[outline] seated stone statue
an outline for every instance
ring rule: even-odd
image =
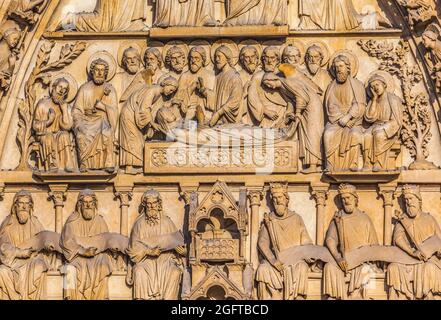
[[[402,125],[403,111],[403,107],[401,99],[391,92],[388,91],[386,79],[379,74],[376,74],[369,79],[369,89],[372,94],[372,98],[367,107],[365,115],[365,120],[372,125],[365,133],[364,148],[364,168],[368,169],[372,168],[372,171],[378,171],[390,169],[387,166],[389,151],[399,138]]]
[[[50,91],[50,97],[41,99],[37,104],[34,115],[33,124],[33,128],[36,140],[39,144],[39,155],[41,163],[45,171],[58,170],[62,170],[71,172],[77,169],[75,149],[73,139],[70,132],[73,125],[73,121],[68,109],[68,105],[66,101],[70,89],[68,81],[64,78],[59,78],[54,81]]]
[[[54,254],[55,244],[40,248],[27,247],[26,242],[37,236],[40,232],[44,231],[44,227],[33,213],[34,207],[32,196],[29,192],[21,190],[14,197],[11,212],[11,214],[5,218],[0,227],[0,300],[39,300],[45,297],[46,278],[47,270],[56,270],[56,257]]]
[[[375,268],[366,263],[348,271],[348,264],[345,258],[345,253],[365,246],[378,245],[377,235],[373,224],[369,216],[358,208],[358,202],[359,198],[354,186],[347,184],[343,184],[339,186],[339,197],[341,201],[342,209],[337,211],[330,224],[325,239],[325,244],[334,258],[336,262],[327,263],[324,268],[323,275],[323,294],[330,299],[338,299],[355,298],[353,299],[367,298],[367,286],[371,280],[370,275]],[[346,275],[349,275],[349,287],[347,287],[345,280]]]
[[[150,190],[143,194],[139,211],[140,215],[135,222],[131,232],[128,252],[129,256],[133,263],[133,274],[128,274],[128,283],[133,286],[133,297],[137,300],[177,300],[179,297],[179,291],[184,267],[182,258],[187,252],[182,234],[178,230],[171,219],[164,214],[162,200],[160,194],[154,190]]]
[[[387,273],[387,282],[389,299],[407,299],[411,300],[418,299],[431,299],[441,295],[441,248],[431,256],[426,255],[421,248],[424,241],[432,237],[436,237],[441,238],[441,229],[435,218],[429,213],[422,211],[422,197],[418,186],[412,185],[407,185],[403,187],[403,195],[406,212],[406,216],[399,216],[393,235],[393,244],[411,256],[421,261],[421,263],[413,265],[407,265],[396,263],[392,263],[388,266]]]
[[[284,265],[278,258],[283,251],[296,246],[300,246],[312,244],[312,241],[307,231],[302,217],[288,209],[289,197],[286,185],[276,183],[271,185],[271,197],[275,211],[265,216],[264,222],[259,233],[258,246],[261,256],[261,262],[256,272],[256,280],[258,284],[258,298],[262,300],[272,299],[276,300],[280,299],[289,300],[307,298],[309,261],[301,261],[294,265]]]
[[[229,0],[228,3],[229,12],[227,14],[227,18],[224,23],[225,25],[230,26],[253,25],[271,25],[280,26],[288,24],[288,0]]]

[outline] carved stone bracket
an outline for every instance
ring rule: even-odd
[[[67,184],[50,184],[49,187],[49,199],[53,201],[55,210],[55,231],[57,232],[61,232],[63,223],[63,214],[64,202],[66,201],[68,186]]]
[[[384,215],[384,220],[383,243],[386,245],[391,245],[392,237],[392,226],[393,206],[393,202],[396,195],[396,185],[385,185],[379,184],[378,188],[378,192],[379,196],[383,199]]]
[[[311,188],[312,189],[311,194],[314,199],[315,199],[316,203],[316,245],[322,245],[324,241],[325,233],[325,223],[324,219],[325,213],[326,201],[328,197],[329,191],[329,185],[312,185]]]
[[[118,198],[120,202],[120,233],[125,236],[129,236],[128,217],[128,209],[133,196],[133,186],[125,186],[115,185],[114,190],[115,198]]]

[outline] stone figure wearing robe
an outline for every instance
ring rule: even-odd
[[[32,248],[22,248],[21,245],[38,234],[39,232],[44,231],[44,227],[33,213],[34,203],[30,193],[22,190],[14,196],[11,212],[4,220],[0,227],[0,300],[38,300],[46,298],[44,290],[46,283],[46,276],[49,269],[54,270],[54,256],[50,253],[53,249],[48,247],[43,251],[39,252]]]
[[[299,11],[300,23],[299,28],[304,30],[311,29],[334,30],[352,30],[358,28],[360,24],[357,18],[358,14],[355,9],[352,0],[331,0],[327,1],[317,0],[299,0]]]
[[[301,261],[294,265],[284,265],[278,258],[279,254],[285,250],[292,247],[313,244],[301,216],[294,212],[288,209],[289,197],[285,186],[281,184],[273,184],[271,187],[271,197],[275,211],[266,215],[260,230],[258,240],[258,247],[261,258],[261,260],[256,272],[256,280],[258,284],[258,299],[265,300],[271,299],[278,300],[282,299],[287,300],[306,298],[308,287],[308,276],[309,266],[306,261]]]
[[[108,289],[108,278],[111,274],[113,269],[113,264],[111,255],[107,251],[103,252],[97,252],[97,247],[89,247],[85,246],[87,238],[109,232],[107,224],[104,219],[98,212],[98,203],[97,198],[94,192],[90,190],[83,190],[79,194],[75,210],[68,218],[63,228],[60,240],[60,245],[66,260],[66,264],[61,272],[64,274],[64,299],[71,300],[103,300],[109,298]]]
[[[104,60],[100,58],[92,62],[90,68],[90,76],[93,79],[80,87],[73,105],[73,109],[72,113],[74,122],[74,132],[77,144],[81,171],[92,169],[102,169],[113,173],[115,167],[114,154],[115,133],[118,119],[118,103],[116,91],[112,85],[106,81],[109,70],[109,64]]]
[[[432,76],[435,81],[435,84],[438,92],[441,93],[441,34],[441,29],[439,26],[435,27],[432,25],[425,30],[422,36],[422,42],[427,51],[426,56],[426,60],[428,64],[429,69],[432,73]]]
[[[181,76],[185,70],[187,63],[187,57],[184,51],[181,47],[177,46],[173,46],[169,49],[168,49],[165,55],[165,66],[169,71],[168,76],[171,76],[178,80],[179,80]]]
[[[73,121],[66,102],[66,98],[70,90],[68,81],[63,78],[55,79],[50,93],[51,97],[42,99],[38,102],[34,112],[33,127],[36,139],[39,145],[39,157],[45,171],[56,170],[63,170],[69,172],[74,171],[77,167],[75,149],[73,139],[70,132],[73,125]]]
[[[343,208],[335,214],[329,226],[325,239],[325,244],[337,263],[327,263],[324,268],[323,275],[323,294],[327,297],[332,299],[361,298],[367,298],[366,288],[371,280],[369,276],[373,269],[368,263],[363,264],[351,270],[347,270],[347,263],[345,259],[345,253],[365,246],[378,245],[377,235],[373,224],[369,216],[358,208],[358,196],[354,186],[347,184],[343,184],[339,186],[339,195],[341,202]],[[349,274],[349,288],[345,282],[345,276]]]
[[[1,39],[0,40],[0,91],[8,91],[11,83],[11,79],[15,66],[18,56],[20,48],[16,48],[19,44],[21,36],[20,30],[13,28],[9,28],[4,31]]]
[[[155,47],[151,47],[145,51],[144,58],[145,70],[140,71],[134,78],[121,97],[120,102],[126,102],[133,93],[141,88],[146,85],[158,85],[168,74],[162,69],[163,65],[162,55],[160,51]]]
[[[403,120],[403,104],[401,99],[394,94],[387,91],[387,83],[384,77],[380,75],[374,75],[369,81],[369,88],[373,96],[367,107],[365,115],[365,120],[372,125],[365,133],[364,148],[364,168],[371,168],[373,165],[372,171],[376,171],[387,170],[388,152],[399,138]]]
[[[17,18],[22,21],[31,25],[35,24],[38,20],[39,15],[43,12],[49,0],[15,0],[10,3],[8,8],[8,12],[9,16],[17,20]]]
[[[203,26],[212,27],[216,25],[216,21],[214,18],[214,0],[156,0],[156,16],[154,24],[155,27],[165,28],[170,27],[198,27]]]
[[[137,300],[177,300],[179,297],[179,291],[184,267],[182,257],[186,255],[187,250],[184,244],[182,236],[171,219],[164,214],[161,196],[156,190],[151,190],[144,193],[141,200],[140,210],[140,214],[135,222],[131,232],[128,251],[128,254],[133,263],[133,273],[129,278],[129,283],[133,285],[133,297]]]
[[[80,32],[110,32],[133,31],[141,31],[147,27],[144,24],[147,17],[147,2],[144,0],[132,0],[128,1],[124,0],[97,0],[96,5],[93,12],[69,13],[60,23],[57,29],[73,29]]]
[[[321,47],[316,45],[311,45],[307,50],[305,54],[306,75],[321,89],[320,95],[324,95],[326,91],[328,86],[332,80],[327,70],[322,68],[323,63],[324,55],[323,51]]]
[[[215,90],[210,90],[204,86],[199,81],[197,89],[199,93],[207,99],[207,108],[213,112],[209,125],[213,127],[217,125],[225,124],[240,123],[243,114],[242,111],[242,103],[243,85],[239,74],[234,68],[232,64],[233,53],[227,46],[223,45],[216,49],[215,56],[215,66],[217,71],[215,87]]]
[[[157,111],[162,103],[175,94],[178,85],[177,80],[171,77],[168,77],[161,81],[160,85],[145,86],[135,92],[123,106],[120,117],[120,166],[125,167],[127,172],[131,172],[134,167],[142,167],[144,156],[143,152],[146,139],[152,138],[157,126],[154,123]]]
[[[211,58],[207,56],[207,52],[202,46],[194,46],[189,53],[189,70],[185,71],[179,80],[178,91],[176,95],[182,102],[182,110],[185,115],[185,120],[193,120],[197,119],[198,109],[199,110],[204,119],[198,119],[203,122],[208,117],[207,100],[197,89],[201,81],[208,90],[214,90],[216,80],[214,71],[207,67],[206,68],[207,60]]]
[[[422,197],[418,186],[412,185],[407,185],[403,187],[404,202],[406,209],[406,215],[403,217],[399,217],[399,221],[396,223],[393,234],[393,245],[398,247],[411,256],[421,261],[421,263],[413,265],[407,265],[396,263],[391,263],[387,269],[387,276],[386,280],[388,289],[389,299],[401,299],[405,300],[424,299],[432,299],[441,295],[441,249],[432,256],[426,256],[419,248],[424,241],[432,237],[441,237],[441,230],[439,225],[435,218],[429,213],[422,211]]]
[[[305,75],[297,70],[294,66],[283,64],[279,67],[284,74],[286,78],[282,78],[274,74],[268,73],[263,77],[262,84],[272,90],[279,91],[284,99],[290,107],[286,111],[285,115],[286,123],[291,122],[289,131],[295,130],[287,134],[291,137],[295,135],[299,143],[299,154],[304,166],[308,168],[303,170],[304,173],[310,173],[320,171],[321,158],[321,146],[324,124],[324,115],[322,102],[313,85]]]
[[[363,141],[362,122],[366,107],[366,94],[364,86],[360,81],[351,76],[351,64],[348,58],[343,55],[339,55],[334,59],[332,67],[335,72],[336,79],[329,85],[325,97],[325,106],[328,117],[328,122],[325,128],[324,137],[324,144],[327,161],[327,169],[330,171],[355,171],[359,170],[358,159]]]
[[[223,24],[230,26],[253,25],[273,25],[278,26],[287,25],[288,21],[288,1],[286,0],[229,0],[228,5],[229,11],[227,14],[227,18]]]
[[[118,96],[121,97],[119,101],[122,103],[126,101],[129,95],[126,91],[130,86],[138,74],[143,71],[142,61],[140,53],[137,48],[133,47],[129,47],[124,50],[121,61],[120,63],[124,71],[117,74],[115,82],[120,85],[119,90],[117,90]]]

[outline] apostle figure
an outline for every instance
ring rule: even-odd
[[[296,45],[290,44],[285,47],[282,53],[282,63],[290,64],[294,66],[299,67],[301,62],[302,55],[300,50]]]
[[[245,45],[241,50],[239,56],[239,61],[241,66],[241,70],[239,71],[244,87],[245,94],[247,94],[251,79],[255,73],[259,69],[260,61],[259,63],[260,58],[259,53],[256,47],[252,45]]]
[[[228,5],[229,11],[227,14],[227,18],[223,24],[230,26],[253,25],[273,25],[278,26],[287,25],[288,21],[288,0],[229,0]]]
[[[185,26],[190,27],[199,27],[201,26],[212,27],[217,24],[214,18],[214,0],[182,0],[178,1],[174,0],[156,0],[156,18],[154,23],[154,27],[164,28],[171,27],[181,27]]]
[[[50,254],[53,249],[49,247],[39,252],[32,248],[22,248],[21,245],[30,239],[36,236],[39,232],[44,231],[44,227],[33,213],[34,207],[32,196],[29,192],[21,190],[14,197],[11,212],[2,223],[0,229],[0,300],[39,300],[43,298],[45,294],[44,289],[46,285],[46,276],[47,272],[51,267],[53,262]]]
[[[258,297],[261,301],[270,299],[277,300],[290,300],[306,298],[308,287],[308,275],[309,267],[306,261],[301,261],[294,265],[284,265],[278,258],[279,254],[285,250],[292,247],[313,244],[301,216],[289,209],[289,195],[287,191],[287,186],[279,183],[271,184],[271,198],[274,208],[274,212],[266,215],[259,234],[258,241],[258,245],[261,261],[256,272],[256,280],[258,284]]]
[[[321,90],[321,94],[324,95],[328,86],[332,80],[327,70],[322,68],[323,65],[324,55],[323,49],[317,45],[313,45],[307,48],[305,55],[306,75],[311,78],[312,81],[317,85],[318,85]]]
[[[166,72],[162,70],[163,63],[162,56],[161,52],[156,47],[151,47],[146,50],[144,55],[144,59],[145,69],[137,74],[132,81],[125,91],[120,100],[122,102],[127,101],[132,94],[146,85],[156,85],[160,83],[166,76]]]
[[[69,111],[66,99],[69,93],[70,88],[69,83],[66,79],[61,77],[55,80],[50,90],[50,97],[41,99],[37,104],[34,115],[33,124],[33,128],[36,140],[39,144],[39,157],[45,171],[58,170],[63,170],[69,172],[73,171],[77,168],[74,143],[70,133],[73,125],[73,121]]]
[[[372,95],[372,98],[367,107],[365,115],[365,119],[368,123],[372,124],[365,134],[364,149],[364,168],[372,168],[372,171],[376,171],[387,170],[388,152],[399,138],[403,119],[403,107],[402,100],[393,93],[388,91],[386,79],[381,74],[376,74],[369,79],[369,89]]]
[[[12,27],[4,31],[0,40],[0,91],[8,91],[11,81],[12,74],[14,70],[20,48],[18,48],[21,36],[20,30],[14,27]]]
[[[70,13],[59,23],[58,30],[75,30],[81,32],[110,32],[133,31],[143,31],[146,27],[145,23],[147,12],[147,2],[144,0],[132,0],[128,1],[124,0],[97,0],[95,8],[93,12],[74,13]]]
[[[108,291],[108,278],[111,274],[113,269],[112,258],[108,252],[97,252],[97,247],[88,247],[84,245],[86,241],[85,239],[105,233],[108,233],[108,227],[104,219],[98,212],[98,201],[94,192],[87,189],[79,193],[76,205],[75,210],[68,218],[63,228],[60,241],[60,245],[67,263],[63,271],[64,275],[64,298],[68,300],[101,300],[109,298]]]
[[[374,269],[367,263],[361,265],[349,271],[345,257],[345,253],[365,246],[378,245],[378,240],[374,226],[369,216],[358,208],[359,197],[354,186],[347,184],[341,184],[338,190],[342,209],[337,211],[330,224],[325,239],[325,244],[337,263],[327,263],[324,268],[323,275],[323,294],[331,299],[359,298],[367,298],[367,294],[366,290],[370,280],[370,274]],[[345,282],[345,278],[348,273],[349,277],[349,288]]]
[[[135,222],[131,232],[128,253],[130,258],[134,264],[133,269],[133,274],[129,282],[133,285],[133,298],[139,300],[177,300],[179,295],[179,290],[183,272],[183,263],[182,258],[187,252],[182,234],[178,230],[172,220],[164,214],[162,200],[160,194],[155,190],[150,190],[143,194],[139,211],[140,215]]]
[[[207,59],[210,59],[204,47],[200,46],[196,46],[190,49],[188,60],[189,69],[183,73],[179,80],[178,93],[176,94],[177,98],[182,100],[182,111],[185,115],[185,120],[193,120],[197,118],[198,110],[199,110],[204,119],[200,119],[203,125],[204,120],[207,116],[205,113],[207,109],[207,101],[201,93],[196,89],[201,81],[208,90],[214,90],[216,80],[214,72],[207,67]]]
[[[352,30],[359,27],[358,15],[351,0],[331,0],[327,1],[317,0],[299,0],[299,11],[300,23],[299,28],[304,30],[311,29],[334,30]]]
[[[329,123],[326,124],[324,135],[324,143],[327,160],[327,169],[330,171],[355,171],[359,170],[358,159],[360,155],[362,142],[363,142],[362,122],[366,107],[366,94],[364,86],[361,82],[351,76],[351,63],[349,59],[346,55],[339,55],[332,61],[332,69],[336,79],[329,86],[324,100]]]
[[[178,83],[176,79],[172,77],[168,77],[161,81],[160,85],[145,86],[135,92],[123,106],[120,117],[120,166],[126,169],[126,173],[132,173],[133,169],[138,169],[142,167],[144,157],[143,153],[145,140],[152,138],[154,133],[157,128],[154,122],[157,110],[165,101],[174,95],[178,87]]]
[[[411,256],[421,261],[421,263],[413,265],[405,265],[397,263],[393,263],[388,266],[387,273],[387,282],[389,299],[407,299],[411,300],[418,299],[432,299],[437,296],[441,296],[441,249],[431,256],[427,256],[421,251],[420,247],[424,241],[432,237],[441,238],[441,230],[439,225],[435,218],[429,213],[422,210],[422,197],[418,186],[412,185],[405,185],[403,188],[403,195],[406,212],[406,216],[399,217],[393,233],[393,244]]]
[[[90,74],[91,80],[80,87],[75,101],[73,107],[74,132],[78,148],[80,167],[81,172],[90,169],[103,169],[109,172],[113,172],[115,168],[114,153],[115,134],[118,118],[118,102],[116,92],[114,88],[107,80],[109,69],[109,63],[101,58],[92,61],[90,68]]]
[[[177,46],[172,46],[172,47],[168,49],[165,55],[165,65],[166,67],[169,71],[169,75],[179,80],[182,74],[185,70],[187,59],[187,57],[184,51],[181,47]]]
[[[126,91],[130,86],[136,77],[142,70],[142,61],[140,53],[137,48],[130,46],[124,50],[121,60],[120,64],[124,70],[123,72],[117,74],[118,79],[116,82],[120,84],[120,90],[118,90],[118,93],[121,97],[119,102],[125,102],[128,97]]]
[[[207,108],[214,113],[213,114],[209,124],[212,128],[216,125],[236,123],[240,123],[243,114],[241,109],[242,103],[243,85],[239,74],[235,69],[232,61],[233,57],[233,53],[229,47],[225,45],[222,45],[215,50],[215,67],[217,72],[216,79],[215,90],[210,90],[204,86],[206,85],[199,80],[197,87],[198,92],[207,99]]]

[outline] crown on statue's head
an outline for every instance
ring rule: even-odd
[[[270,186],[271,194],[278,193],[287,193],[288,191],[288,184],[287,182],[283,182],[283,183],[278,182],[276,183],[270,183]]]
[[[356,187],[353,185],[345,183],[341,184],[340,184],[338,188],[338,191],[340,195],[346,193],[348,193],[353,195],[358,198]]]
[[[414,195],[420,200],[422,200],[419,186],[415,185],[405,184],[402,189],[403,191],[403,195],[410,194]]]

